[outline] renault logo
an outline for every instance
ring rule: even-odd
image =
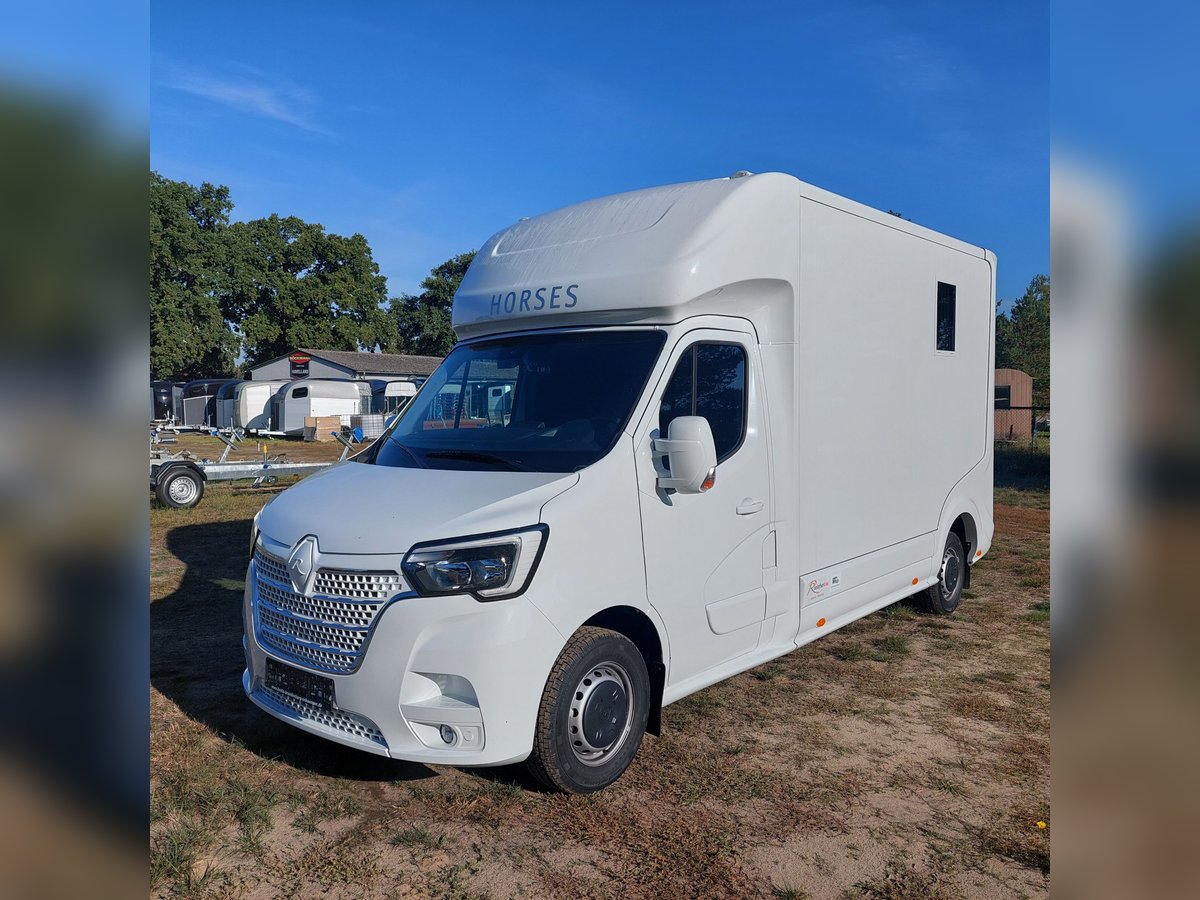
[[[310,535],[300,540],[293,549],[289,557],[287,566],[292,586],[297,593],[307,595],[308,589],[315,566],[314,562],[316,554],[316,539]]]

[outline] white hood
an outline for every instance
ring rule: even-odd
[[[496,471],[459,471],[389,467],[346,462],[317,473],[280,494],[262,510],[258,525],[262,534],[290,547],[307,534],[316,535],[322,552],[352,554],[403,554],[416,542],[451,538],[538,524],[543,503],[573,486],[579,478],[576,473],[535,473]]]

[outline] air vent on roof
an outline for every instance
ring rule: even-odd
[[[732,179],[736,179],[749,176],[753,174],[753,173],[747,170],[737,170],[729,177]]]

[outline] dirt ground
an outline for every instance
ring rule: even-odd
[[[647,737],[631,769],[612,788],[586,798],[541,791],[519,769],[462,770],[387,761],[301,733],[256,710],[242,695],[241,600],[251,518],[267,497],[214,486],[195,510],[151,509],[151,862],[154,894],[163,896],[508,897],[648,897],[884,898],[1035,897],[1049,893],[1049,503],[1045,491],[997,489],[995,541],[957,614],[939,619],[898,603],[800,650],[667,707],[662,738]],[[340,446],[276,442],[267,452],[339,455]],[[220,453],[212,438],[186,438],[200,456]]]

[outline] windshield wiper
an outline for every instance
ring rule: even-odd
[[[494,454],[474,451],[456,450],[434,450],[425,453],[426,458],[443,458],[475,461],[499,465],[513,471],[522,471],[523,467],[504,457]]]

